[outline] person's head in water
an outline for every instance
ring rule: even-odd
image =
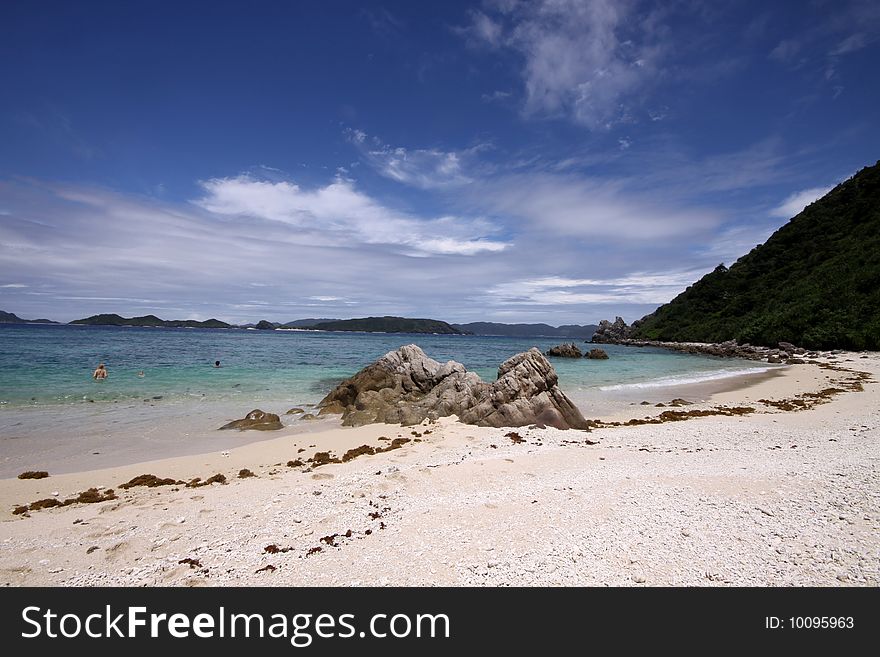
[[[217,368],[221,367],[221,362],[218,360],[216,360],[214,364],[214,367]]]

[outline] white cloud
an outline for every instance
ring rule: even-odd
[[[58,295],[53,298],[64,300],[77,300],[100,301],[119,301],[143,304],[163,304],[168,303],[167,301],[158,299],[140,298],[126,297],[106,296],[80,296]]]
[[[375,162],[380,173],[393,180],[425,189],[444,187],[466,183],[470,181],[462,172],[461,160],[457,153],[431,149],[408,150],[404,148],[386,148],[368,152],[369,158]]]
[[[426,219],[388,208],[356,189],[352,181],[340,178],[323,187],[306,191],[293,182],[266,182],[244,175],[239,177],[214,179],[200,182],[206,195],[194,203],[216,215],[250,217],[286,223],[324,239],[371,244],[395,245],[415,254],[473,255],[482,252],[497,252],[506,249],[506,242],[489,238],[496,228],[486,220],[448,216]]]
[[[492,287],[486,293],[487,302],[493,305],[534,305],[538,306],[596,304],[661,304],[669,301],[706,272],[701,270],[661,272],[641,272],[618,278],[604,279],[577,279],[561,277],[547,277],[506,282]]]
[[[519,218],[526,221],[533,231],[558,237],[602,238],[620,242],[634,243],[686,236],[693,237],[704,234],[718,224],[719,219],[716,212],[696,207],[683,207],[656,195],[649,196],[635,186],[637,181],[592,179],[586,177],[546,174],[517,174],[500,177],[468,188],[471,200],[486,212]]]
[[[721,231],[704,247],[700,250],[700,254],[708,261],[717,264],[723,263],[729,266],[757,246],[764,243],[774,230],[775,226],[745,224],[747,225],[731,226]]]
[[[496,226],[478,219],[468,221],[451,215],[428,219],[391,210],[360,193],[348,180],[305,191],[291,183],[251,184],[257,181],[246,179],[216,180],[203,196],[223,215],[195,205],[153,200],[104,190],[42,183],[0,181],[0,196],[10,199],[15,216],[28,216],[27,220],[0,221],[0,271],[17,273],[11,282],[46,292],[2,290],[22,294],[8,310],[27,317],[45,316],[66,321],[102,312],[116,312],[126,316],[153,313],[167,319],[214,316],[229,322],[245,322],[265,318],[280,322],[313,315],[318,306],[326,317],[350,317],[355,313],[424,316],[440,313],[452,319],[468,305],[465,292],[489,275],[508,278],[506,244],[490,237]],[[449,259],[448,255],[478,254],[484,257]],[[95,276],[95,257],[101,259],[100,276]],[[256,310],[255,293],[267,304]]]
[[[787,197],[780,205],[774,208],[770,212],[771,216],[789,219],[801,212],[805,207],[823,196],[833,189],[833,186],[825,187],[811,188],[796,192]]]
[[[10,284],[8,284],[0,285],[0,288],[27,288],[28,286],[24,284],[14,283]]]
[[[493,13],[471,12],[471,23],[462,32],[471,40],[492,48],[506,48],[516,52],[525,60],[522,72],[526,96],[524,110],[527,115],[567,116],[592,129],[606,128],[629,117],[627,106],[636,94],[655,79],[664,50],[658,39],[666,32],[655,23],[653,15],[641,15],[635,11],[634,3],[617,0],[543,0],[533,2],[497,4]]]
[[[490,94],[485,93],[481,95],[481,100],[486,103],[495,102],[501,102],[506,100],[511,97],[512,93],[510,92],[500,90],[496,90]]]
[[[369,139],[365,132],[357,130],[347,130],[346,134],[369,164],[385,177],[404,184],[424,189],[440,189],[470,183],[471,179],[465,172],[466,165],[474,161],[479,153],[490,148],[489,144],[479,144],[467,149],[448,151],[435,148],[413,149],[392,146],[384,143],[376,137]]]
[[[771,59],[784,63],[791,63],[795,62],[802,49],[801,43],[794,39],[784,39],[777,44],[769,54]]]
[[[471,23],[469,27],[472,36],[479,41],[484,41],[493,46],[499,45],[502,37],[502,28],[501,24],[495,21],[481,11],[474,11],[471,15]]]
[[[869,45],[872,39],[864,33],[860,32],[851,35],[841,41],[829,54],[833,56],[837,56],[857,51]]]

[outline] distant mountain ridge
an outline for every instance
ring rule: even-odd
[[[9,313],[4,311],[0,311],[0,323],[11,324],[25,324],[30,323],[53,324],[58,323],[51,320],[45,319],[36,319],[30,320],[21,318],[13,313]]]
[[[302,319],[296,320],[282,324],[280,328],[297,328],[310,327],[320,323],[335,322],[340,320],[333,318],[308,318],[306,319]]]
[[[69,322],[75,325],[128,326],[147,327],[182,328],[235,328],[229,324],[216,319],[211,319],[203,321],[193,320],[163,320],[153,315],[148,315],[140,317],[126,318],[116,314],[100,314]]]
[[[509,324],[490,322],[474,322],[465,324],[453,324],[452,326],[465,332],[480,336],[532,337],[582,338],[587,339],[591,338],[598,325],[563,325],[556,327],[541,323],[533,324]]]
[[[464,324],[451,324],[440,320],[391,316],[358,318],[353,319],[305,318],[283,323],[264,320],[254,323],[235,325],[215,319],[201,320],[164,320],[152,314],[143,316],[127,318],[114,313],[104,313],[68,322],[74,325],[154,327],[175,328],[216,328],[301,329],[335,331],[378,332],[428,334],[469,334],[481,336],[578,338],[590,339],[597,325],[563,325],[556,327],[541,323],[533,324],[508,324],[493,322],[476,322]],[[12,313],[0,311],[0,323],[58,323],[48,320],[25,320]]]
[[[721,264],[671,301],[632,325],[628,338],[684,342],[722,342],[728,340],[774,347],[781,341],[812,349],[880,349],[880,163],[867,167],[800,212],[767,240],[728,268]]]
[[[328,331],[346,331],[400,333],[433,334],[464,334],[464,332],[443,321],[431,319],[415,318],[416,319],[391,316],[385,316],[320,322],[314,325],[300,327]]]

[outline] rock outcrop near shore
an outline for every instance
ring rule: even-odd
[[[818,352],[810,351],[787,342],[780,342],[776,348],[746,344],[739,344],[735,339],[717,343],[677,342],[633,339],[629,337],[639,322],[635,322],[629,326],[618,316],[613,324],[607,320],[600,321],[600,328],[593,337],[591,342],[603,344],[616,344],[639,347],[656,347],[686,353],[707,355],[726,358],[739,358],[767,362],[773,364],[804,364],[806,360],[794,357],[804,355],[811,358],[819,356]]]
[[[456,415],[463,423],[493,427],[514,427],[536,424],[548,425],[561,429],[588,429],[588,424],[580,412],[560,389],[555,369],[538,349],[534,348],[509,358],[499,367],[497,380],[491,383],[483,382],[477,374],[467,371],[462,364],[452,361],[442,364],[430,358],[417,345],[408,345],[389,353],[340,384],[319,403],[322,412],[342,412],[344,425],[355,426],[378,422],[416,425],[427,419]]]
[[[633,327],[628,326],[622,318],[617,316],[613,323],[607,320],[601,320],[599,325],[591,339],[592,343],[608,343],[613,344],[629,338]]]
[[[581,358],[583,355],[580,349],[573,343],[563,343],[565,344],[558,345],[551,348],[547,351],[547,356],[554,357],[577,358]]]
[[[241,431],[248,430],[278,430],[284,428],[278,415],[265,412],[259,409],[249,412],[245,418],[230,422],[219,428],[222,430],[236,429]]]

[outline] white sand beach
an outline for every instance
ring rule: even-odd
[[[13,586],[412,585],[639,585],[876,586],[880,581],[880,422],[880,354],[844,353],[821,359],[836,369],[797,364],[702,398],[697,387],[685,398],[694,405],[674,408],[640,404],[608,422],[659,416],[661,412],[753,407],[754,414],[698,417],[682,421],[598,428],[588,433],[535,428],[493,429],[464,425],[450,418],[416,427],[377,425],[281,436],[228,450],[31,480],[0,479],[0,584]],[[318,467],[287,467],[287,462],[325,450],[338,457],[358,445],[386,446],[395,438],[411,439],[399,449]],[[119,499],[12,514],[14,507],[52,496],[65,499],[94,486],[114,489]],[[182,485],[120,489],[119,484],[145,473],[186,481],[222,473],[229,483],[190,489]],[[799,398],[807,408],[786,411],[777,407]],[[845,392],[811,396],[832,387]],[[257,476],[238,479],[242,467]],[[513,430],[522,440],[506,437]]]

